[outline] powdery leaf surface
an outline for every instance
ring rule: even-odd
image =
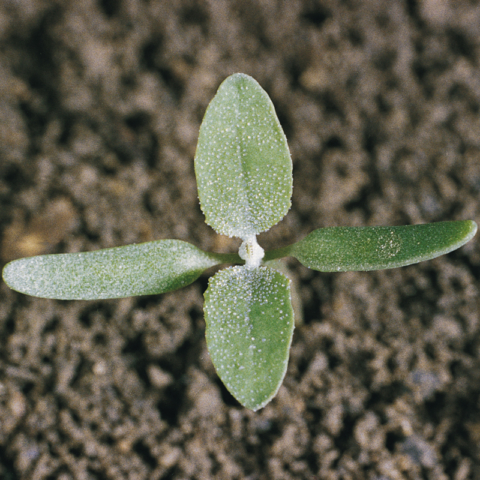
[[[477,226],[475,222],[468,220],[404,226],[348,227],[332,227],[315,230],[299,242],[289,247],[289,254],[295,257],[304,265],[310,268],[321,271],[364,271],[400,267],[426,260],[451,252],[468,242],[476,234]]]
[[[291,305],[289,280],[282,274],[268,267],[250,268],[243,266],[237,266],[222,270],[210,279],[209,286],[205,294],[206,339],[210,355],[218,374],[227,388],[242,405],[255,411],[264,406],[275,396],[283,380],[287,367],[289,352],[294,326],[293,310]]]
[[[221,234],[243,238],[266,231],[284,217],[291,205],[292,183],[292,165],[286,138],[276,115],[272,102],[267,94],[254,79],[244,74],[236,74],[227,78],[222,84],[207,110],[201,126],[195,160],[195,170],[201,207],[206,217],[206,222]]]
[[[13,261],[6,266],[3,272],[4,281],[13,289],[36,297],[63,299],[102,299],[164,293],[188,285],[198,278],[204,270],[220,262],[215,257],[186,242],[175,240],[161,240],[142,244],[111,248],[90,252],[29,257]]]

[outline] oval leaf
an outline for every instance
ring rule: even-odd
[[[16,260],[6,265],[3,271],[3,279],[13,289],[29,295],[46,298],[65,299],[80,299],[84,300],[114,298],[163,293],[191,284],[206,269],[221,262],[219,254],[209,254],[188,243],[176,240],[162,240],[140,244],[106,249],[91,252],[37,256]]]
[[[255,411],[264,406],[275,396],[283,380],[287,367],[289,352],[294,326],[293,312],[290,297],[289,280],[282,274],[268,267],[250,268],[243,266],[236,266],[219,271],[210,281],[205,296],[206,339],[209,352],[218,374],[227,388],[242,405]]]
[[[195,167],[200,203],[208,224],[221,234],[243,238],[266,231],[284,217],[291,205],[292,183],[292,164],[286,139],[269,96],[252,77],[242,74],[236,74],[227,78],[222,84],[207,110],[201,126],[195,159]]]
[[[431,259],[450,252],[460,247],[470,240],[476,234],[477,226],[473,221],[456,221],[406,226],[344,227],[333,227],[317,229],[299,242],[285,249],[285,254],[297,258],[303,265],[316,270],[325,272],[344,271],[364,271],[400,267]]]

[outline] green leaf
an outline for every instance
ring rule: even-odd
[[[207,346],[214,365],[220,378],[231,393],[242,405],[255,411],[264,406],[275,396],[283,380],[287,367],[289,352],[294,326],[293,312],[290,297],[289,280],[282,274],[268,267],[250,268],[243,266],[236,266],[219,271],[209,282],[209,286],[205,294],[205,313]]]
[[[268,95],[253,78],[243,74],[236,74],[227,78],[221,85],[207,110],[201,126],[195,159],[195,167],[200,203],[208,224],[221,234],[243,238],[266,231],[282,219],[290,207],[292,190],[292,165],[286,138],[277,117],[272,103]]]
[[[345,227],[333,227],[317,229],[308,235],[301,241],[284,249],[278,250],[278,255],[273,251],[267,259],[274,258],[282,253],[297,258],[303,265],[316,270],[325,272],[346,271],[365,271],[399,267],[431,259],[450,252],[460,247],[470,240],[476,234],[477,226],[474,221],[453,221],[407,226]]]
[[[4,281],[13,289],[29,295],[46,298],[65,299],[102,299],[164,293],[188,285],[198,278],[205,269],[223,262],[234,260],[231,255],[209,254],[186,242],[175,240],[161,240],[140,244],[106,249],[90,252],[29,257],[13,261],[6,265],[3,271]]]

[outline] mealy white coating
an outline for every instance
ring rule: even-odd
[[[246,238],[242,243],[239,249],[239,256],[246,262],[245,265],[248,268],[254,268],[259,267],[263,258],[265,254],[264,250],[258,243],[255,235],[251,235]]]
[[[292,189],[292,167],[286,139],[276,116],[274,108],[267,94],[254,79],[246,75],[236,74],[224,81],[208,108],[201,126],[195,161],[195,168],[201,207],[206,217],[206,222],[221,234],[243,238],[265,231],[282,219],[289,209]]]
[[[280,386],[286,371],[294,324],[290,296],[289,280],[282,274],[268,267],[250,268],[242,265],[221,270],[210,279],[209,286],[205,294],[205,313],[207,346],[217,372],[229,391],[246,407],[255,410],[262,407],[272,399]]]
[[[4,269],[3,276],[7,284],[17,291],[37,297],[63,299],[83,299],[118,298],[136,295],[157,294],[176,289],[191,283],[206,269],[218,263],[213,257],[187,242],[176,240],[161,240],[141,244],[118,247],[89,252],[29,257],[11,262]]]

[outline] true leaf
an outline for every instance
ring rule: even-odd
[[[227,388],[242,405],[255,411],[264,406],[275,396],[285,375],[294,325],[293,313],[290,297],[289,281],[283,274],[269,267],[250,268],[243,266],[236,266],[219,271],[210,281],[205,296],[206,339],[209,352],[218,374]]]
[[[283,249],[270,252],[265,259],[278,258],[280,254],[296,257],[303,265],[316,270],[325,272],[344,271],[364,271],[400,267],[426,260],[451,252],[469,241],[476,234],[477,226],[474,221],[463,221],[443,222],[406,226],[344,227],[331,227],[318,229],[312,232],[299,242]]]
[[[201,126],[195,159],[195,167],[200,203],[208,224],[221,234],[243,238],[260,233],[270,228],[282,219],[290,207],[292,188],[292,165],[286,138],[276,115],[272,102],[267,94],[254,79],[244,74],[234,74],[226,79],[220,86],[216,95],[209,105]]]
[[[11,262],[5,266],[3,273],[4,281],[13,289],[36,297],[63,299],[95,299],[118,298],[131,296],[163,293],[188,285],[198,278],[205,269],[226,261],[235,261],[236,256],[207,253],[188,243],[176,240],[160,240],[141,244],[118,247],[89,252],[28,257]]]

